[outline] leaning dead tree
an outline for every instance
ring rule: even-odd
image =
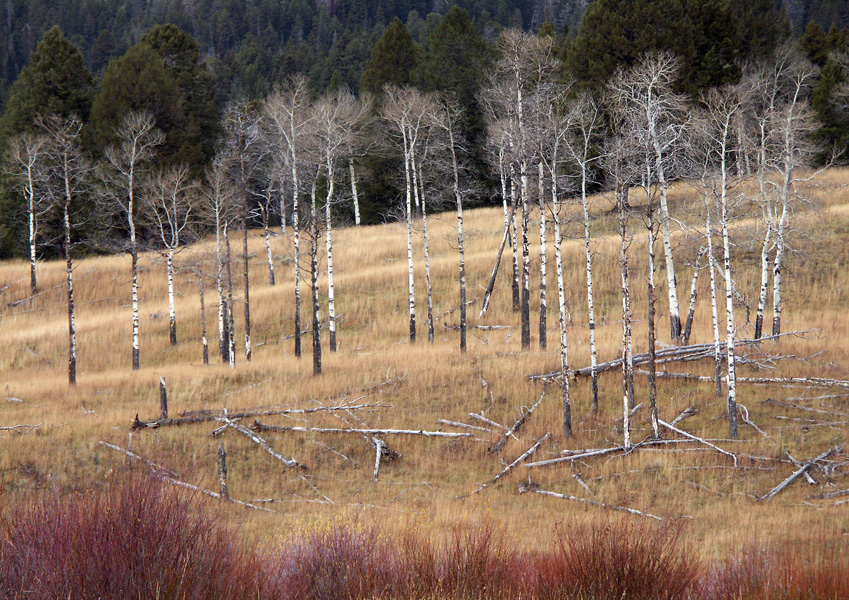
[[[44,190],[50,205],[61,213],[63,226],[63,244],[66,261],[67,300],[69,335],[68,378],[70,385],[76,385],[76,334],[73,277],[72,240],[71,236],[75,211],[78,211],[79,198],[90,184],[91,166],[84,156],[81,147],[82,122],[76,117],[63,118],[55,115],[40,117],[36,120],[36,125],[46,132],[47,139],[44,156],[46,168]]]
[[[42,213],[49,207],[45,205],[39,189],[44,175],[43,168],[43,159],[47,140],[44,135],[37,135],[30,133],[22,133],[8,141],[8,148],[4,163],[4,170],[14,185],[16,191],[25,198],[27,208],[28,240],[30,267],[30,290],[33,295],[37,293],[37,278],[36,274],[37,254],[38,220]]]
[[[132,370],[139,370],[139,296],[138,273],[138,247],[136,226],[137,194],[145,187],[148,168],[155,155],[156,148],[166,140],[164,134],[156,128],[154,116],[147,112],[132,112],[125,116],[120,127],[115,131],[120,144],[106,148],[105,154],[106,164],[102,172],[107,192],[112,204],[117,206],[126,219],[129,232],[132,286]]]

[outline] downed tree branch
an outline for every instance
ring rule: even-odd
[[[516,467],[520,463],[530,456],[544,443],[551,437],[550,431],[535,442],[529,449],[507,466],[504,470],[499,473],[489,482],[480,486],[475,490],[465,496],[465,497],[473,495],[494,484],[500,479],[506,475]]]
[[[277,426],[264,424],[255,419],[250,429],[256,432],[276,432],[280,433],[297,432],[310,432],[336,434],[343,434],[347,433],[354,434],[381,435],[415,435],[427,437],[462,438],[470,438],[475,436],[470,433],[459,433],[421,430],[352,428],[331,428],[288,426]]]
[[[536,408],[540,405],[544,398],[546,392],[543,392],[537,402],[526,411],[523,411],[522,415],[512,426],[488,451],[489,454],[498,453],[506,443],[510,436],[513,436],[524,424]]]
[[[739,403],[737,405],[741,415],[743,421],[765,437],[769,439],[771,437],[760,428],[750,419],[749,412],[746,406]]]
[[[585,451],[575,454],[541,461],[533,463],[529,463],[525,464],[525,467],[532,468],[544,466],[591,457],[604,455],[623,450],[625,449],[620,446],[610,448],[595,450]]]
[[[817,485],[817,483],[806,469],[802,474],[805,478],[809,485]],[[785,452],[790,461],[797,467],[804,466],[800,462],[793,457],[789,452]]]
[[[176,474],[169,470],[157,464],[147,460],[136,454],[130,451],[103,441],[99,441],[98,444],[122,453],[134,460],[147,464],[156,473],[160,473],[164,481],[177,486],[193,490],[216,499],[223,499],[229,502],[255,510],[269,512],[274,512],[269,509],[233,499],[228,496],[224,497],[220,494],[182,481],[176,478]]]
[[[305,468],[305,466],[298,463],[296,460],[285,457],[274,451],[265,440],[234,420],[222,417],[215,420],[225,424],[248,438],[269,454],[290,468]]]
[[[774,497],[782,491],[796,479],[810,468],[810,467],[834,453],[842,450],[842,446],[838,446],[828,450],[801,466],[783,481],[759,500],[768,500]]]
[[[724,450],[706,440],[684,431],[659,419],[658,420],[659,424],[678,434],[708,446],[716,450],[722,454],[729,456],[733,459],[734,466],[736,467],[738,463],[737,456],[730,452]]]
[[[488,433],[492,433],[491,429],[475,426],[468,424],[457,422],[455,422],[443,419],[438,419],[437,422],[439,424],[446,425],[454,427],[474,430]]]
[[[30,431],[41,426],[43,424],[39,423],[34,425],[27,424],[23,424],[8,426],[0,426],[0,431],[12,431],[15,433],[22,434],[28,431]]]
[[[630,508],[606,504],[598,501],[569,495],[562,494],[540,489],[534,485],[530,485],[524,482],[519,484],[519,493],[531,492],[554,497],[556,498],[581,502],[607,509],[616,511],[625,512],[643,517],[650,518],[660,521],[664,520],[660,517],[649,513],[645,513]]]
[[[849,413],[845,413],[830,411],[797,405],[792,403],[779,401],[769,398],[764,401],[764,403],[773,405],[792,408],[803,411],[839,416],[849,416]]]

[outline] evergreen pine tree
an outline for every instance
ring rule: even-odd
[[[402,87],[414,83],[413,74],[418,63],[418,51],[408,30],[401,20],[396,17],[386,29],[376,44],[360,81],[360,91],[381,94],[383,88],[387,83]]]

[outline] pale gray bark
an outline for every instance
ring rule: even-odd
[[[544,177],[544,166],[541,160],[538,166],[539,192],[538,198],[540,218],[540,248],[539,252],[540,272],[540,286],[539,293],[540,297],[539,316],[539,345],[540,349],[546,349],[547,345],[547,281],[546,228]],[[556,168],[554,164],[551,168]]]
[[[349,159],[349,167],[353,205],[354,209],[355,225],[359,226],[361,221],[360,214],[359,197],[357,183],[357,179],[353,155]]]

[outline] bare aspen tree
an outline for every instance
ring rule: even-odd
[[[228,347],[227,352],[227,359],[231,369],[235,368],[235,334],[234,303],[232,269],[231,248],[229,233],[231,222],[225,222],[223,229],[223,235],[225,251],[226,282],[227,292],[227,300],[224,305],[225,309],[226,331],[225,335]]]
[[[617,102],[627,108],[630,117],[642,132],[645,144],[651,149],[652,155],[645,158],[653,163],[652,176],[657,181],[660,198],[660,221],[666,267],[666,274],[669,299],[671,337],[674,342],[680,341],[682,331],[670,229],[670,213],[668,204],[669,164],[672,147],[680,140],[682,129],[680,122],[684,104],[683,98],[672,90],[678,73],[678,61],[671,53],[654,53],[646,56],[633,68],[617,73],[609,85],[610,92],[617,97]]]
[[[729,229],[729,190],[731,186],[729,156],[736,116],[741,109],[740,97],[735,90],[727,88],[720,90],[712,90],[703,96],[702,100],[706,113],[708,146],[715,173],[714,193],[719,209],[720,224],[722,231],[726,296],[726,350],[727,364],[726,375],[729,434],[732,439],[737,437],[736,365],[735,360],[735,333],[733,302],[733,289]]]
[[[261,182],[256,189],[251,191],[255,199],[255,205],[259,212],[262,221],[263,229],[263,238],[265,243],[266,253],[266,258],[269,274],[269,285],[273,286],[276,284],[273,255],[271,245],[271,231],[270,220],[278,194],[282,190],[273,173],[266,173]]]
[[[147,219],[152,223],[163,247],[166,260],[168,287],[170,344],[177,344],[177,326],[174,293],[174,255],[180,248],[181,243],[186,241],[185,236],[191,223],[190,219],[193,210],[192,193],[192,184],[189,177],[188,167],[180,165],[156,173],[151,181],[151,191],[146,196],[143,208]]]
[[[43,161],[45,150],[46,138],[42,135],[37,135],[30,133],[22,133],[9,140],[7,153],[5,159],[5,171],[14,184],[16,190],[25,198],[27,207],[28,240],[30,268],[30,290],[33,295],[37,293],[37,276],[36,272],[37,254],[38,221],[39,217],[47,207],[40,196],[39,186],[43,183]]]
[[[366,133],[373,124],[373,98],[369,95],[362,96],[358,101],[353,98],[356,108],[349,116],[346,129],[346,145],[351,192],[354,211],[355,225],[359,227],[361,223],[360,206],[360,195],[358,185],[358,177],[355,165],[356,158],[368,154],[372,145]]]
[[[237,197],[232,193],[232,187],[228,172],[227,161],[219,154],[205,173],[205,182],[201,189],[202,202],[198,208],[199,216],[205,224],[215,229],[216,284],[218,301],[218,325],[219,353],[223,362],[230,363],[230,348],[229,309],[225,297],[225,267],[224,230],[238,215]]]
[[[286,166],[291,174],[290,184],[292,193],[292,223],[295,255],[294,332],[295,346],[294,350],[296,357],[301,357],[301,323],[300,314],[301,308],[300,285],[300,214],[299,199],[301,188],[299,179],[300,155],[309,124],[309,92],[307,80],[300,75],[289,80],[282,90],[274,93],[265,101],[263,108],[274,139],[274,157],[279,163]]]
[[[521,338],[523,350],[530,347],[530,299],[529,278],[530,262],[528,236],[530,202],[529,171],[534,153],[528,130],[528,103],[533,90],[554,70],[555,64],[552,55],[551,39],[547,37],[542,38],[516,30],[507,30],[501,34],[498,45],[500,56],[485,94],[490,104],[498,107],[499,113],[511,121],[511,130],[515,132],[513,143],[519,175],[522,219],[521,322],[522,334]]]
[[[420,198],[422,225],[424,258],[425,266],[428,342],[432,344],[434,337],[433,294],[430,260],[427,201],[423,165],[430,160],[431,128],[426,128],[421,150],[413,153],[413,165],[414,185],[417,189]]]
[[[63,118],[56,115],[36,118],[36,125],[46,132],[45,159],[46,168],[44,190],[49,203],[61,212],[63,227],[63,245],[66,261],[67,300],[69,335],[68,374],[69,384],[75,385],[77,360],[72,248],[71,234],[73,225],[72,219],[79,195],[83,193],[89,184],[91,173],[91,167],[82,154],[81,145],[82,122],[76,117]]]
[[[444,132],[447,137],[447,149],[450,157],[452,178],[452,189],[456,204],[457,218],[457,233],[459,264],[459,272],[458,276],[460,292],[460,352],[466,352],[467,320],[465,249],[463,202],[463,194],[460,183],[460,161],[458,157],[458,151],[462,145],[459,129],[460,110],[455,99],[443,97],[440,103],[440,109],[436,114],[436,123]]]
[[[403,154],[406,198],[406,208],[408,273],[409,313],[409,338],[411,343],[415,343],[416,331],[415,292],[412,230],[413,232],[413,216],[412,212],[414,199],[419,197],[418,190],[415,184],[415,153],[417,145],[424,136],[428,117],[430,104],[422,93],[414,89],[401,89],[389,86],[385,91],[382,117],[393,126],[393,138],[400,147]]]
[[[209,354],[207,332],[207,327],[205,301],[205,289],[204,280],[203,263],[200,259],[195,265],[195,271],[198,281],[198,289],[201,315],[202,337],[202,358],[204,366],[209,364]]]
[[[310,276],[312,308],[312,317],[311,321],[313,354],[313,375],[319,375],[322,371],[322,355],[320,339],[320,309],[318,293],[318,242],[320,235],[320,227],[317,208],[316,188],[318,177],[313,176],[310,194],[310,211],[309,215],[310,247],[309,251],[310,261]]]
[[[591,164],[600,157],[591,155],[593,140],[601,123],[602,118],[599,106],[591,95],[585,93],[579,96],[571,106],[572,114],[570,121],[573,125],[573,136],[567,137],[565,147],[573,163],[578,165],[581,175],[581,194],[583,217],[586,266],[587,296],[591,367],[592,409],[598,411],[598,381],[596,335],[596,327],[594,311],[593,280],[590,223],[587,188]]]
[[[126,115],[116,133],[120,141],[118,146],[110,146],[104,153],[107,165],[104,171],[107,189],[112,203],[118,207],[125,217],[129,228],[132,284],[132,370],[139,370],[139,296],[138,273],[138,248],[135,218],[137,193],[145,184],[146,168],[155,156],[156,147],[165,142],[165,136],[155,126],[154,116],[146,112],[134,112]]]
[[[251,332],[250,292],[248,234],[248,221],[252,211],[252,206],[250,188],[252,180],[257,173],[267,151],[260,134],[259,116],[250,104],[242,102],[229,105],[225,111],[223,122],[226,134],[225,143],[226,149],[225,154],[230,165],[230,174],[240,206],[240,224],[242,232],[242,247],[244,291],[244,323],[245,361],[250,362],[252,355]]]
[[[619,203],[618,213],[620,238],[621,242],[620,259],[623,334],[622,345],[622,375],[623,411],[623,433],[624,437],[623,446],[627,449],[631,448],[630,429],[630,410],[633,403],[631,389],[631,383],[633,379],[631,314],[629,270],[628,265],[628,248],[630,244],[627,232],[627,215],[624,203]]]

